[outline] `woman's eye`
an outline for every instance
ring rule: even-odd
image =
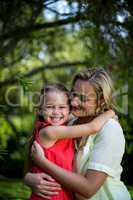
[[[88,100],[86,96],[81,94],[80,96],[79,94],[80,101],[85,102]]]

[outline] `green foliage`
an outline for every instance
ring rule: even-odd
[[[24,94],[29,91],[30,91],[31,88],[33,84],[33,81],[29,80],[25,78],[20,77],[22,76],[17,76],[17,79],[20,85],[20,87],[21,85],[24,93]]]
[[[17,200],[22,200],[26,199],[25,200],[29,198],[30,194],[30,189],[22,183],[22,180],[16,180],[10,179],[0,178],[0,199],[3,200],[10,200],[8,199]]]
[[[6,149],[1,146],[0,147],[0,160],[2,160],[4,155],[6,155],[8,153]]]
[[[0,117],[0,128],[1,126],[0,131],[0,141],[1,149],[7,146],[7,137],[12,136],[13,136],[13,133],[10,127],[6,121],[3,117]]]
[[[133,198],[133,186],[128,186],[128,189],[131,195],[132,200]]]

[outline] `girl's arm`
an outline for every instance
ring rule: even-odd
[[[50,174],[65,187],[76,193],[78,193],[86,198],[89,198],[96,193],[103,184],[106,179],[107,176],[106,173],[98,171],[92,170],[88,170],[85,176],[85,177],[81,175],[75,174],[77,173],[70,172],[60,167],[48,160],[44,157],[43,152],[39,144],[35,142],[34,144],[32,156],[34,159],[37,165],[38,165],[43,168],[45,168],[45,171]]]
[[[88,136],[92,134],[94,134],[100,131],[101,127],[102,128],[106,121],[115,116],[115,114],[113,110],[109,110],[95,118],[90,122],[85,124],[80,125],[66,126],[51,126],[45,127],[45,128],[40,130],[40,134],[41,138],[47,140],[45,139],[56,140],[66,138],[75,138],[83,136]]]

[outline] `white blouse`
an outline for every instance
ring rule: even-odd
[[[104,172],[109,175],[108,176],[104,184],[90,200],[129,200],[131,199],[129,193],[126,188],[124,184],[120,179],[121,171],[122,173],[122,168],[121,163],[125,148],[125,140],[122,129],[120,125],[116,120],[112,119],[109,119],[103,127],[101,131],[95,135],[89,136],[83,149],[78,152],[76,161],[77,165],[77,170],[79,173],[84,175],[87,170],[87,169],[91,169],[99,171]]]

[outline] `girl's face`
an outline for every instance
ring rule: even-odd
[[[63,92],[57,91],[49,91],[48,93],[47,91],[44,101],[45,101],[42,110],[43,108],[44,114],[44,119],[49,123],[52,125],[61,125],[68,121],[69,111],[68,98]]]
[[[89,82],[90,81],[84,81],[79,79],[79,80],[76,81],[73,87],[71,97],[71,102],[72,110],[71,110],[73,114],[77,117],[87,117],[94,116],[97,106],[97,95],[93,87]]]

